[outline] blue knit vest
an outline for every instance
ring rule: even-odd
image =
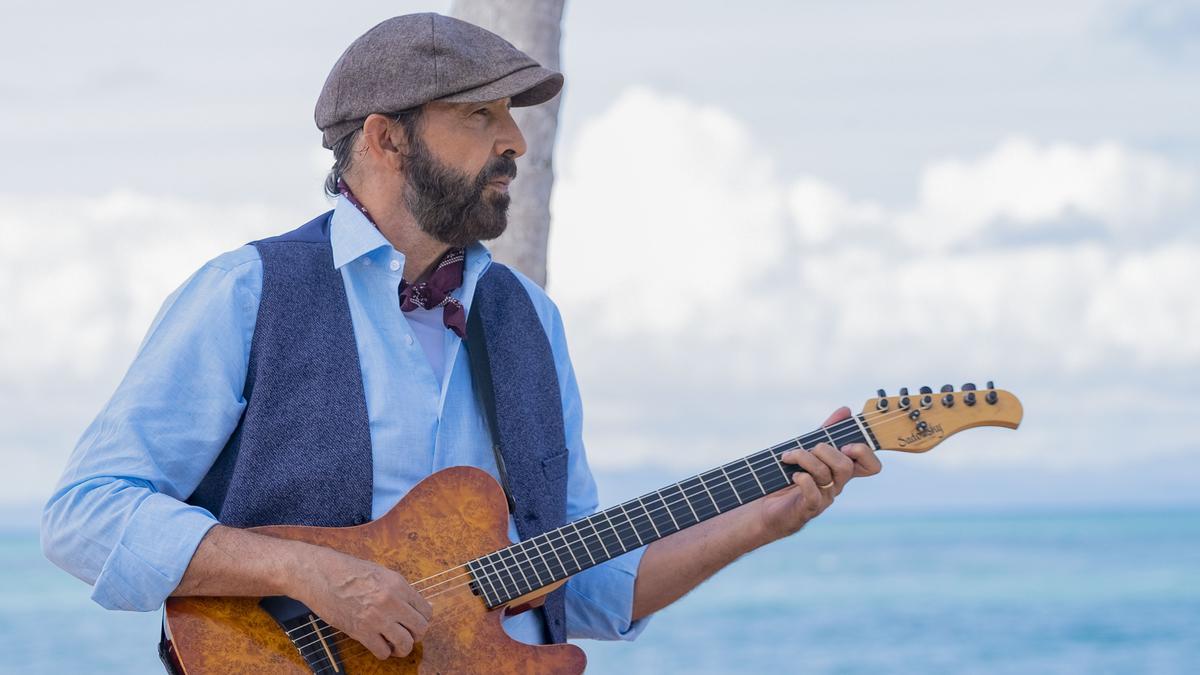
[[[331,211],[286,234],[254,242],[263,263],[262,291],[250,352],[244,395],[247,405],[229,442],[187,502],[209,509],[225,526],[244,527],[273,524],[345,526],[368,522],[372,509],[372,451],[360,362],[343,281],[331,255]],[[557,374],[549,342],[530,299],[521,282],[504,266],[494,262],[479,279],[469,311],[479,312],[486,339],[496,412],[498,442],[515,508],[513,515],[520,538],[526,539],[565,523],[567,455]],[[564,588],[549,594],[543,609],[548,635],[554,643],[565,642]]]

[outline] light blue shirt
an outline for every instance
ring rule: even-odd
[[[105,608],[144,611],[157,609],[178,584],[204,534],[217,522],[207,510],[184,503],[213,464],[237,425],[246,404],[243,392],[262,284],[262,264],[256,248],[248,244],[208,262],[166,300],[113,397],[82,435],[42,516],[42,545],[47,558],[94,587],[92,598]],[[382,516],[419,481],[438,469],[469,464],[497,474],[485,419],[472,390],[469,363],[459,338],[441,325],[440,309],[415,318],[399,311],[398,292],[405,259],[355,207],[339,197],[330,226],[333,258],[344,282],[361,364],[373,454],[373,519]],[[566,583],[567,630],[570,638],[634,639],[646,621],[631,622],[634,581],[642,553],[640,549],[576,575]],[[569,455],[567,517],[571,521],[594,512],[598,506],[596,487],[586,459],[582,438],[582,406],[559,312],[541,288],[513,270],[527,289],[550,343],[557,369]],[[492,260],[487,249],[477,244],[467,249],[463,286],[454,293],[468,311],[476,282]],[[530,612],[506,618],[505,627],[513,637],[531,643],[546,642],[542,623]],[[509,534],[516,541],[516,527],[510,517]]]

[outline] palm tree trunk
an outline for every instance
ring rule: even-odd
[[[552,160],[561,95],[544,104],[514,110],[514,116],[527,141],[528,152],[518,160],[518,179],[512,184],[508,231],[489,245],[496,259],[518,269],[540,285],[545,286],[547,245],[550,222],[549,206],[554,177]],[[451,15],[487,29],[503,37],[547,68],[559,70],[562,14],[565,0],[453,0]]]

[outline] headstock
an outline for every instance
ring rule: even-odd
[[[949,436],[965,429],[980,426],[995,426],[1016,429],[1022,419],[1023,409],[1018,399],[1010,392],[995,389],[992,382],[988,382],[985,390],[977,390],[974,384],[966,383],[957,391],[950,385],[945,385],[936,393],[929,387],[921,387],[918,394],[909,394],[907,388],[902,388],[898,396],[888,397],[883,389],[878,391],[878,396],[867,401],[862,416],[881,449],[915,452],[927,451]]]

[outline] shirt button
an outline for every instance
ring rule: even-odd
[[[400,269],[400,264],[398,260],[393,259],[390,263],[389,267],[392,271],[396,271]]]
[[[362,265],[365,266],[370,266],[372,261],[368,258],[364,258],[362,261]]]
[[[412,346],[414,343],[414,339],[411,335],[407,335],[406,334],[405,339],[407,345]]]

